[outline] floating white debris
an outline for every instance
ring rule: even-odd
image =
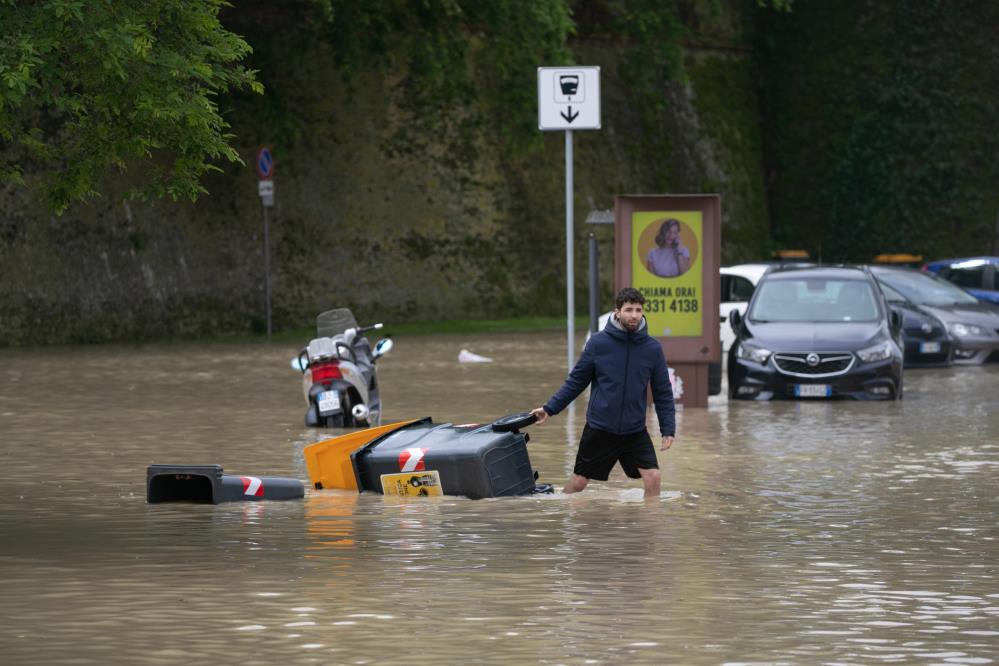
[[[461,349],[458,356],[458,362],[463,363],[484,363],[493,362],[492,358],[479,355],[471,352],[466,349]]]

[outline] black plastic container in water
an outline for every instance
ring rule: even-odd
[[[468,426],[456,426],[450,423],[434,424],[429,418],[410,424],[379,438],[350,455],[359,489],[384,492],[382,475],[396,477],[402,474],[410,475],[413,483],[419,486],[421,478],[436,472],[443,495],[462,495],[475,499],[479,498],[530,494],[536,491],[535,476],[527,451],[528,436],[514,429],[520,424],[507,418],[493,424]]]
[[[176,465],[152,464],[147,469],[147,503],[176,502],[188,502],[217,504],[222,502],[297,499],[304,497],[304,486],[299,480],[289,478],[224,475],[222,465]]]

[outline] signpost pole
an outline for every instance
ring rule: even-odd
[[[268,342],[272,337],[272,303],[269,246],[269,229],[268,208],[274,206],[274,159],[268,147],[261,147],[258,151],[256,159],[256,170],[260,179],[258,183],[258,193],[261,199],[263,216],[264,236],[265,286],[265,295],[266,327]]]
[[[600,68],[590,66],[574,66],[570,67],[538,67],[538,126],[541,131],[565,131],[566,207],[566,289],[567,311],[567,355],[568,369],[572,370],[575,360],[574,250],[573,171],[573,132],[578,129],[583,130],[600,129]]]
[[[598,294],[599,286],[598,247],[595,235],[591,232],[588,237],[588,257],[589,263],[588,267],[589,285],[589,329],[590,333],[596,333],[598,330]]]
[[[268,206],[263,205],[264,241],[265,277],[266,319],[266,326],[268,342],[272,337],[272,307],[271,284],[270,268],[269,249],[269,229]]]
[[[574,348],[574,317],[575,313],[574,294],[574,261],[573,204],[573,130],[565,130],[565,159],[566,181],[565,190],[566,212],[566,285],[567,311],[567,357],[569,372],[573,368],[575,359]]]

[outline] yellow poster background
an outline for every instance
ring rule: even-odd
[[[703,332],[703,282],[701,262],[702,258],[703,220],[701,211],[648,211],[632,213],[632,286],[640,291],[647,299],[644,307],[650,334],[655,337],[701,336]],[[690,256],[690,268],[682,274],[674,277],[660,277],[649,270],[647,263],[649,253],[657,248],[656,237],[664,222],[675,218],[680,224],[680,246],[686,248]]]

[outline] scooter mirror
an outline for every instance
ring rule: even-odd
[[[393,342],[391,338],[381,338],[375,346],[373,353],[374,358],[378,358],[389,352],[393,346]]]

